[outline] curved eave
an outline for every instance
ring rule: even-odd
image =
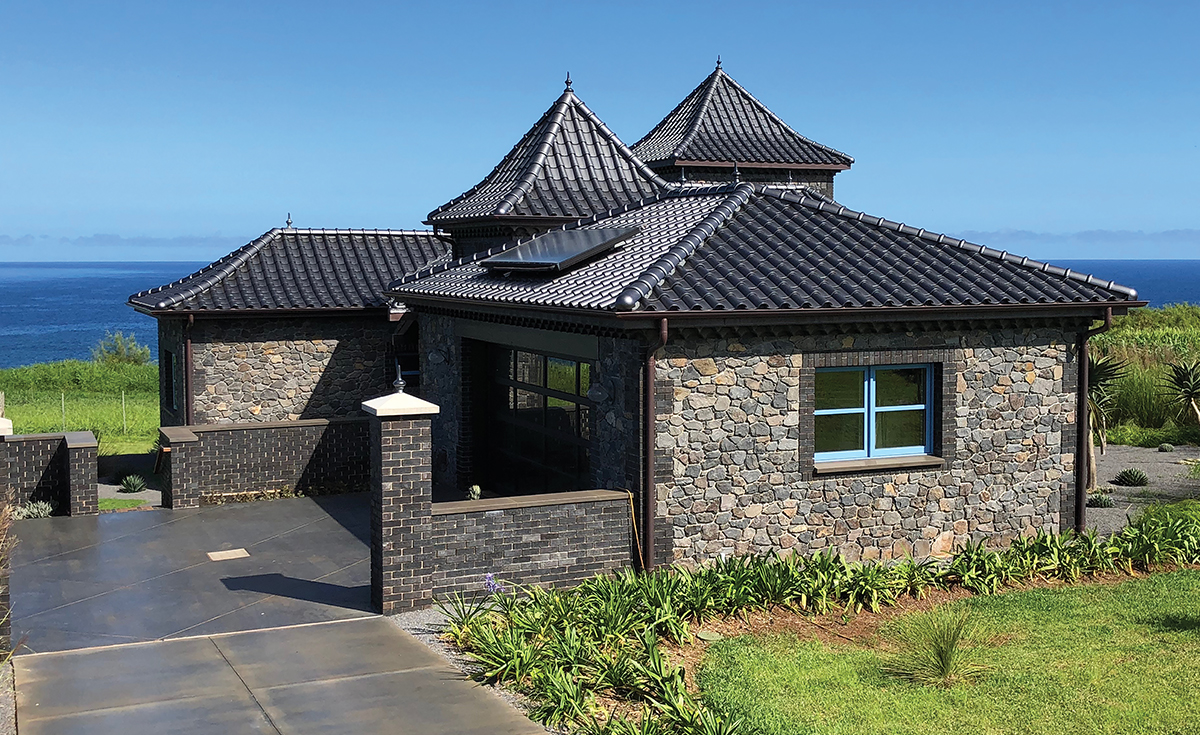
[[[186,317],[215,319],[257,317],[323,317],[369,315],[374,313],[385,315],[399,311],[386,306],[293,308],[289,309],[158,309],[131,302],[126,303],[136,311],[154,318]]]
[[[723,161],[714,161],[679,159],[666,159],[648,164],[652,166],[659,165],[690,166],[718,167],[731,168],[735,167],[747,169],[772,169],[815,170],[829,170],[840,171],[849,170],[852,166],[844,164],[820,164],[741,161],[737,162]]]

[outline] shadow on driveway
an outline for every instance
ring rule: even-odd
[[[297,600],[358,610],[365,612],[373,612],[369,605],[370,593],[370,585],[348,586],[296,578],[277,573],[270,573],[227,578],[220,580],[229,591],[249,591],[279,597],[284,597]]]

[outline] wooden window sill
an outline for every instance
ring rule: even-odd
[[[945,461],[940,457],[929,455],[916,455],[914,456],[883,457],[837,461],[819,462],[814,463],[814,470],[817,475],[870,472],[880,470],[899,470],[906,469],[921,470],[938,469],[945,466]]]

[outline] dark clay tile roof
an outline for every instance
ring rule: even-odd
[[[573,92],[569,85],[564,93],[482,182],[459,197],[431,212],[426,223],[436,225],[457,221],[504,217],[547,217],[576,219],[648,197],[677,186],[664,181],[635,156]]]
[[[478,262],[517,243],[497,248],[455,262],[440,264],[401,279],[391,287],[396,298],[432,297],[515,305],[619,311],[725,311],[924,306],[962,306],[1121,302],[1136,300],[1136,292],[1115,283],[846,209],[807,190],[779,189],[741,184],[698,188],[661,195],[566,226],[590,228],[637,225],[643,230],[609,253],[566,273],[551,276],[491,273]]]
[[[428,231],[289,229],[277,228],[204,268],[176,282],[130,296],[129,303],[140,311],[157,312],[360,309],[384,307],[386,287],[393,280],[449,258],[451,245],[447,238]]]
[[[797,167],[849,168],[854,161],[850,156],[806,138],[795,131],[724,72],[718,64],[717,69],[707,78],[649,133],[631,148],[638,157],[650,163],[684,161],[721,163],[790,165]]]
[[[1136,300],[1136,291],[1105,280],[846,209],[840,205],[793,190],[761,188],[700,247],[663,278],[652,284],[638,304],[641,309],[660,311],[1007,305],[1100,302]]]

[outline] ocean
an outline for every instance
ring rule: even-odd
[[[133,334],[139,343],[150,345],[154,356],[158,355],[156,321],[135,311],[124,303],[130,294],[178,279],[202,267],[204,263],[168,262],[130,262],[122,263],[0,263],[0,368],[67,359],[89,359],[92,347],[109,332]],[[1053,260],[1055,264],[1133,287],[1153,306],[1183,302],[1200,304],[1200,260]]]

